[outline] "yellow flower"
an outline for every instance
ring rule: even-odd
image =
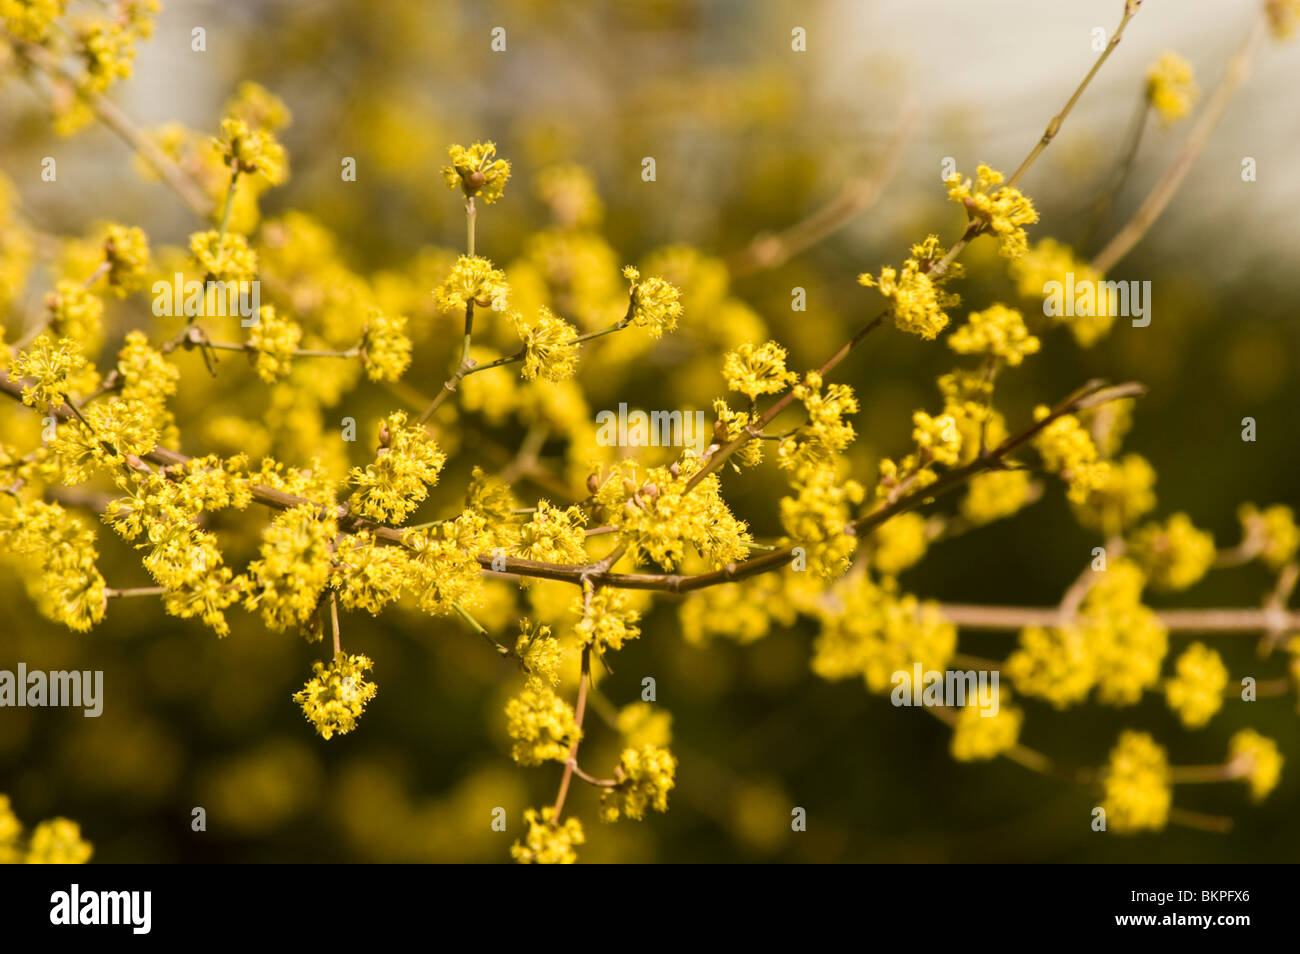
[[[529,809],[525,811],[524,818],[529,831],[522,841],[516,841],[511,849],[511,855],[518,863],[533,864],[574,864],[578,859],[573,847],[586,842],[581,822],[572,816],[560,824],[555,823],[553,807],[546,807],[540,811]]]
[[[264,382],[271,383],[288,375],[292,369],[292,361],[302,337],[302,329],[292,320],[280,316],[273,305],[263,305],[260,309],[257,323],[250,328],[248,346],[256,353],[255,368],[257,374]]]
[[[956,425],[956,421],[950,414],[934,418],[922,411],[915,411],[913,415],[913,438],[917,445],[923,462],[934,462],[950,468],[957,465],[961,448],[961,437]]]
[[[1228,681],[1228,672],[1219,654],[1198,641],[1190,645],[1175,663],[1176,676],[1166,684],[1166,699],[1170,708],[1178,714],[1184,726],[1188,728],[1198,728],[1206,725],[1223,704],[1223,691]]]
[[[1095,669],[1085,634],[1073,626],[1046,628],[1031,625],[1020,632],[1018,648],[1008,657],[1005,667],[1006,674],[1014,683],[1019,693],[1044,699],[1059,710],[1084,701],[1096,681]]]
[[[974,524],[980,525],[1013,515],[1032,500],[1034,484],[1029,473],[1023,470],[1008,470],[982,473],[972,478],[968,485],[968,491],[961,504],[961,515]]]
[[[583,595],[578,596],[573,607],[574,612],[582,613],[581,621],[575,626],[575,633],[585,644],[593,646],[598,653],[621,649],[625,642],[636,638],[641,634],[638,625],[640,613],[632,604],[632,594],[623,590],[599,587],[591,597],[585,613]]]
[[[667,811],[669,791],[675,786],[676,760],[667,749],[651,745],[645,745],[639,748],[624,748],[615,773],[619,785],[602,789],[600,814],[603,821],[612,822],[623,816],[635,820],[641,820],[649,808],[662,812]]]
[[[729,389],[747,395],[752,403],[759,395],[780,393],[797,379],[797,375],[785,369],[786,350],[774,341],[769,341],[757,347],[750,343],[744,343],[724,357],[723,373]]]
[[[660,338],[665,331],[673,331],[683,312],[680,289],[660,277],[652,277],[642,280],[639,271],[630,265],[622,271],[631,284],[629,311],[631,322],[639,327],[647,328],[652,338]]]
[[[802,382],[794,387],[793,394],[803,405],[808,417],[807,423],[797,428],[778,443],[778,465],[783,469],[796,471],[805,466],[823,466],[832,462],[836,456],[844,451],[856,436],[853,425],[844,419],[858,413],[859,405],[852,388],[845,384],[833,383],[823,388],[823,377],[816,371],[808,373]]]
[[[1003,174],[982,163],[977,169],[977,181],[973,183],[956,172],[947,179],[949,198],[964,205],[969,219],[983,230],[990,231],[998,237],[1002,256],[1014,259],[1024,255],[1028,247],[1023,226],[1036,223],[1038,215],[1030,199],[1013,187],[1002,186]]]
[[[329,740],[336,734],[343,735],[353,730],[367,703],[376,696],[377,687],[366,679],[364,674],[374,665],[365,655],[351,655],[341,652],[336,654],[328,666],[319,660],[313,664],[313,676],[293,698],[324,739]]]
[[[103,241],[106,260],[109,266],[107,277],[108,284],[120,297],[144,287],[150,263],[150,256],[147,237],[141,228],[111,225],[106,229]]]
[[[1110,537],[1128,528],[1135,521],[1155,507],[1156,497],[1153,488],[1156,481],[1156,472],[1146,459],[1136,454],[1128,454],[1122,460],[1110,462],[1104,481],[1090,490],[1082,501],[1073,504],[1073,511],[1080,524]]]
[[[352,468],[348,479],[359,488],[350,498],[349,505],[356,513],[390,524],[400,524],[426,498],[429,486],[435,485],[447,458],[422,424],[407,425],[407,413],[398,411],[389,415],[380,425],[380,445],[375,461],[364,469]]]
[[[931,272],[946,253],[939,245],[937,236],[931,235],[923,242],[912,247],[911,254],[900,270],[892,267],[882,267],[879,277],[865,272],[858,277],[859,285],[876,288],[889,303],[889,314],[897,328],[928,340],[934,339],[946,326],[949,320],[945,310],[960,304],[960,296],[942,289],[946,282],[963,274],[962,267],[956,263],[950,264],[942,273],[932,277]]]
[[[1117,746],[1110,753],[1110,762],[1103,781],[1105,793],[1103,804],[1106,814],[1107,830],[1125,834],[1145,830],[1160,830],[1166,825],[1172,799],[1169,768],[1165,751],[1146,733],[1127,730],[1121,733]]]
[[[1069,246],[1050,238],[1046,238],[1039,241],[1021,257],[1009,263],[1009,273],[1016,282],[1018,294],[1035,301],[1041,306],[1049,283],[1058,282],[1065,286],[1068,274],[1073,274],[1075,287],[1097,287],[1104,276],[1090,267],[1086,261],[1079,260]],[[1116,318],[1107,311],[1108,295],[1095,295],[1093,315],[1062,316],[1056,320],[1066,324],[1070,332],[1080,346],[1089,348],[1108,333]]]
[[[1280,778],[1283,759],[1278,750],[1276,742],[1263,736],[1251,729],[1244,729],[1233,735],[1229,742],[1228,765],[1234,776],[1245,780],[1249,784],[1252,798],[1256,801],[1262,800],[1275,788]]]
[[[449,189],[460,188],[467,197],[480,196],[486,204],[491,204],[500,198],[510,174],[510,164],[505,160],[496,158],[496,145],[491,142],[479,142],[467,148],[455,143],[448,149],[451,164],[442,168],[443,177]]]
[[[971,761],[991,759],[1011,749],[1017,744],[1024,717],[1023,711],[1010,705],[1010,691],[1000,687],[997,693],[997,712],[989,716],[977,702],[968,702],[958,714],[950,744],[951,755],[958,761]]]
[[[519,764],[527,766],[537,765],[547,760],[566,761],[572,743],[581,738],[583,734],[576,724],[572,707],[538,676],[528,678],[523,690],[506,704],[507,732],[513,741],[512,756]]]
[[[244,120],[228,116],[221,121],[221,136],[212,141],[221,154],[223,165],[244,174],[261,174],[272,186],[282,183],[287,175],[285,150],[269,131],[262,129],[252,130]]]
[[[1192,67],[1183,58],[1172,52],[1165,52],[1147,71],[1146,98],[1167,125],[1187,115],[1199,95]]]
[[[971,313],[967,324],[956,330],[947,340],[950,348],[960,354],[981,354],[999,357],[1012,366],[1019,365],[1025,356],[1039,352],[1040,340],[1029,334],[1020,311],[1001,305],[995,305],[983,311]]]
[[[577,332],[573,325],[554,315],[548,307],[542,306],[531,321],[516,312],[513,317],[516,329],[523,343],[524,356],[522,375],[525,380],[541,379],[551,381],[559,381],[573,377],[577,370],[580,345],[576,342]]]
[[[920,561],[927,549],[926,518],[914,512],[906,512],[893,517],[877,527],[872,533],[874,546],[872,553],[872,563],[882,574],[895,575]]]
[[[514,648],[514,654],[526,672],[555,686],[559,681],[558,671],[564,656],[564,651],[559,641],[552,636],[550,626],[535,625],[527,618],[520,620],[521,631]]]
[[[193,233],[190,238],[190,250],[197,264],[209,280],[220,282],[252,281],[256,278],[258,261],[256,253],[250,249],[244,236],[228,232],[223,235],[214,230]]]
[[[1043,428],[1034,439],[1034,444],[1043,460],[1044,467],[1068,483],[1067,498],[1074,503],[1082,504],[1091,492],[1104,486],[1109,476],[1109,464],[1099,460],[1096,446],[1088,432],[1074,415],[1062,415]],[[1051,413],[1046,406],[1039,405],[1034,411],[1035,420],[1042,420]]]
[[[63,14],[66,0],[0,0],[0,17],[4,22],[5,28],[18,39],[33,43],[41,43],[46,39],[56,20]]]
[[[447,312],[462,312],[472,302],[479,307],[490,307],[496,311],[503,311],[508,306],[510,291],[504,273],[494,268],[487,258],[461,255],[457,260],[446,280],[433,294],[437,308]]]
[[[69,381],[88,365],[79,343],[69,338],[57,338],[45,332],[35,339],[27,349],[18,353],[13,359],[8,372],[14,379],[25,379],[22,395],[23,403],[43,412],[61,404],[71,385]]]
[[[407,318],[400,315],[390,315],[376,307],[370,307],[364,327],[360,347],[364,366],[370,381],[397,381],[410,366],[412,343],[405,333]]]
[[[1300,547],[1300,529],[1296,523],[1294,512],[1291,508],[1283,505],[1276,505],[1265,508],[1262,512],[1252,504],[1247,503],[1238,508],[1238,517],[1243,529],[1243,534],[1247,539],[1258,540],[1260,545],[1260,558],[1271,570],[1278,571],[1294,558]]]
[[[93,846],[82,838],[80,828],[77,823],[65,818],[56,818],[37,824],[30,838],[26,860],[27,864],[83,864],[88,862],[93,852]]]
[[[1210,533],[1196,529],[1186,513],[1177,513],[1170,517],[1164,527],[1157,523],[1148,524],[1136,531],[1129,543],[1129,551],[1134,560],[1143,567],[1153,585],[1163,589],[1176,590],[1186,589],[1200,580],[1213,564],[1216,554],[1213,537]]]

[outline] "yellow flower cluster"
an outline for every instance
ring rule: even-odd
[[[436,483],[447,458],[421,424],[408,425],[406,412],[398,411],[389,415],[380,425],[380,446],[374,463],[350,471],[349,479],[358,488],[350,499],[349,506],[358,514],[391,524],[401,524],[427,496],[428,488]]]
[[[444,312],[463,312],[471,301],[479,307],[490,307],[497,311],[504,311],[508,304],[511,292],[504,273],[493,266],[492,262],[483,257],[460,255],[440,287],[433,292],[436,306]]]
[[[950,280],[962,276],[961,264],[952,263],[938,275],[932,276],[935,265],[943,259],[945,252],[939,245],[937,236],[931,235],[921,243],[912,247],[910,257],[905,260],[902,268],[883,267],[878,277],[866,272],[857,279],[862,286],[876,288],[889,304],[889,314],[897,328],[928,340],[934,339],[947,325],[949,320],[945,310],[960,304],[960,295],[945,291],[943,286]]]
[[[513,316],[514,324],[523,344],[524,357],[521,374],[525,380],[541,379],[551,381],[559,381],[574,377],[578,366],[579,346],[575,327],[557,316],[546,306],[542,306],[533,319],[527,319],[517,312]]]
[[[1067,274],[1073,274],[1075,287],[1095,287],[1103,280],[1103,275],[1078,258],[1070,247],[1054,239],[1046,238],[1039,241],[1022,256],[1010,263],[1009,271],[1021,296],[1042,303],[1049,282],[1059,282],[1064,286]],[[1117,317],[1108,312],[1106,296],[1095,296],[1094,309],[1097,313],[1092,315],[1061,316],[1058,320],[1065,323],[1078,344],[1084,347],[1090,347],[1107,334]]]
[[[0,793],[0,864],[83,864],[88,862],[93,852],[93,846],[82,838],[79,824],[65,818],[55,818],[39,823],[24,842],[23,825],[14,813],[8,796]]]
[[[1266,0],[1265,7],[1273,36],[1280,40],[1289,39],[1300,27],[1300,0]]]
[[[490,205],[500,198],[510,174],[510,166],[508,161],[496,158],[496,145],[492,142],[479,142],[467,148],[458,144],[451,145],[448,150],[451,164],[442,168],[443,179],[449,189],[460,189],[467,198],[481,197],[485,204]]]
[[[373,381],[397,381],[410,366],[412,343],[405,333],[407,318],[400,315],[391,315],[377,307],[370,307],[362,332],[360,350],[367,376]]]
[[[1156,496],[1153,489],[1156,481],[1156,472],[1146,459],[1137,454],[1129,454],[1118,461],[1110,461],[1104,481],[1090,490],[1082,501],[1073,503],[1072,507],[1076,518],[1082,526],[1098,531],[1108,538],[1125,530],[1156,506]]]
[[[925,517],[914,512],[907,512],[896,515],[874,529],[872,536],[872,564],[880,573],[893,576],[918,563],[924,556],[928,547],[927,524]]]
[[[618,785],[602,789],[600,814],[603,821],[614,822],[621,816],[636,820],[643,819],[648,808],[665,813],[668,806],[668,794],[675,784],[676,760],[666,748],[650,745],[645,745],[639,748],[627,748],[623,750],[616,772]]]
[[[593,646],[598,653],[620,650],[625,642],[637,638],[640,634],[639,622],[641,613],[633,606],[633,596],[627,591],[600,587],[591,595],[588,606],[583,596],[578,596],[573,609],[583,615],[574,630],[584,644]]]
[[[1166,52],[1147,70],[1146,85],[1146,98],[1166,125],[1170,124],[1187,115],[1199,94],[1191,64],[1173,52]]]
[[[560,681],[558,671],[564,656],[564,651],[559,641],[551,635],[551,627],[544,625],[534,625],[529,619],[521,619],[520,624],[520,632],[513,651],[520,664],[527,673],[554,686]]]
[[[1107,831],[1125,834],[1146,830],[1159,830],[1166,825],[1172,800],[1170,772],[1165,751],[1147,733],[1125,730],[1110,755],[1109,765],[1103,780]]]
[[[262,175],[271,185],[281,184],[287,178],[287,158],[283,147],[267,129],[251,129],[243,119],[228,116],[221,121],[221,135],[214,140],[214,144],[221,154],[223,165],[232,170],[232,174],[238,173]]]
[[[1238,518],[1247,537],[1261,539],[1260,557],[1267,566],[1276,571],[1294,559],[1300,547],[1300,529],[1297,525],[1292,508],[1282,505],[1276,505],[1265,508],[1262,512],[1252,504],[1243,504],[1238,511]]]
[[[1139,601],[1145,579],[1140,569],[1128,560],[1117,560],[1093,582],[1074,621],[1056,628],[1028,627],[1022,631],[1018,648],[1007,658],[1006,673],[1022,694],[1042,698],[1060,710],[1082,701],[1095,686],[1100,703],[1128,706],[1139,701],[1143,692],[1156,686],[1168,645],[1167,631],[1156,615]]]
[[[642,280],[638,269],[628,265],[622,272],[631,284],[630,297],[630,310],[631,322],[639,327],[647,328],[652,338],[660,338],[664,332],[674,330],[683,312],[680,289],[660,277],[652,277]]]
[[[723,373],[729,389],[744,394],[753,402],[761,395],[780,393],[796,380],[797,376],[785,368],[787,351],[773,340],[758,346],[746,342],[724,356]]]
[[[1011,516],[1033,500],[1035,484],[1026,470],[1006,470],[982,473],[973,477],[968,485],[968,491],[961,503],[961,515],[975,525],[981,525]]]
[[[668,467],[649,467],[641,478],[637,461],[621,461],[598,479],[595,499],[605,519],[619,528],[620,537],[633,561],[647,560],[673,571],[686,558],[690,547],[715,567],[746,558],[753,540],[745,523],[734,516],[722,498],[717,473],[707,475],[688,493],[685,488],[701,462],[696,458],[685,457]]]
[[[329,741],[335,734],[344,735],[353,730],[367,703],[375,697],[378,688],[364,677],[374,664],[365,655],[351,655],[340,652],[334,656],[329,665],[319,661],[313,664],[314,675],[292,699],[302,708],[305,717],[314,724],[319,735]]]
[[[1083,504],[1093,490],[1104,487],[1109,476],[1110,464],[1099,459],[1098,450],[1092,438],[1076,416],[1067,414],[1058,417],[1044,427],[1034,439],[1034,445],[1042,458],[1045,469],[1056,474],[1068,484],[1067,498],[1074,503]],[[1048,407],[1040,405],[1034,411],[1035,420],[1041,421],[1051,415]]]
[[[843,452],[856,437],[852,423],[844,419],[858,413],[859,405],[852,388],[846,384],[832,383],[824,387],[821,374],[813,370],[807,374],[802,382],[796,385],[793,392],[807,413],[807,422],[782,439],[778,445],[778,464],[782,469],[795,470],[808,466],[823,467],[833,462],[837,455]]]
[[[1145,571],[1152,585],[1161,589],[1178,590],[1186,589],[1200,580],[1212,566],[1216,553],[1213,537],[1210,533],[1196,529],[1186,513],[1176,513],[1163,525],[1156,523],[1147,524],[1134,533],[1128,543],[1128,551],[1132,557]]]
[[[74,380],[89,365],[80,346],[74,339],[57,337],[43,332],[28,347],[13,357],[8,370],[10,377],[25,380],[22,396],[23,402],[43,412],[63,403],[64,396],[72,389]]]
[[[950,751],[954,759],[961,761],[973,761],[993,759],[1016,746],[1025,715],[1021,709],[1010,705],[1010,692],[1004,687],[999,687],[996,713],[991,715],[985,713],[977,703],[969,703],[963,706],[956,719],[950,743]]]
[[[303,504],[284,511],[274,518],[264,532],[259,559],[249,564],[248,573],[253,585],[244,603],[249,610],[260,609],[263,621],[272,631],[282,631],[294,626],[307,627],[312,618],[331,573],[331,545],[337,533],[336,520],[332,514],[323,516],[311,505]]]
[[[297,323],[281,315],[273,305],[262,305],[259,310],[258,321],[250,328],[248,346],[256,355],[254,363],[255,371],[264,382],[271,383],[287,376],[292,369],[293,358],[302,338],[302,329]]]
[[[15,498],[9,511],[0,510],[0,543],[9,554],[30,559],[23,565],[31,574],[27,583],[42,615],[77,632],[86,632],[103,619],[107,603],[105,581],[96,566],[95,534],[77,517],[69,513],[58,504],[37,500],[25,501]]]
[[[1002,186],[1004,178],[1001,173],[982,163],[977,168],[977,180],[973,182],[956,172],[946,180],[949,199],[962,203],[966,209],[969,220],[983,231],[991,231],[999,240],[999,250],[1003,256],[1014,259],[1023,256],[1028,248],[1027,237],[1023,227],[1038,222],[1038,215],[1031,200],[1014,187]]]
[[[241,282],[255,280],[257,273],[258,261],[256,252],[249,248],[246,237],[237,233],[227,232],[223,234],[213,230],[193,233],[190,238],[190,250],[197,265],[208,280],[219,282]]]
[[[845,578],[828,593],[830,599],[817,610],[823,622],[821,632],[814,641],[812,669],[818,675],[831,681],[861,675],[871,693],[888,693],[895,672],[911,672],[915,663],[920,662],[924,671],[943,670],[956,648],[956,630],[933,604],[922,603],[910,594],[898,595],[890,586],[879,586],[864,578]]]
[[[1280,778],[1283,759],[1279,752],[1276,742],[1263,736],[1251,729],[1244,729],[1234,734],[1229,742],[1228,765],[1231,772],[1248,783],[1252,798],[1257,801],[1262,800],[1275,788]]]
[[[108,269],[106,276],[109,287],[120,297],[143,288],[150,268],[150,255],[147,237],[141,228],[110,224],[105,230],[103,241],[105,259]]]
[[[547,760],[563,761],[567,759],[570,746],[583,735],[576,723],[572,707],[542,678],[534,676],[527,680],[521,692],[509,700],[505,709],[508,736],[513,740],[512,757],[519,764],[527,766],[538,765]]]
[[[1206,725],[1223,704],[1223,692],[1228,682],[1228,671],[1219,654],[1197,641],[1188,647],[1175,663],[1175,676],[1168,681],[1165,688],[1167,704],[1179,717],[1186,728],[1198,728]]]
[[[966,324],[956,330],[947,340],[949,347],[958,354],[977,354],[993,356],[1001,359],[1011,366],[1019,365],[1027,355],[1037,353],[1041,346],[1038,338],[1028,333],[1023,317],[1017,310],[998,304],[983,311],[971,313]]]
[[[862,502],[866,491],[858,481],[843,478],[836,467],[804,465],[796,472],[790,484],[795,496],[784,496],[780,502],[780,519],[790,544],[804,549],[808,569],[823,579],[834,579],[846,571],[858,545],[856,536],[846,532],[852,519],[853,508]]]
[[[586,842],[582,824],[577,818],[569,817],[561,825],[555,821],[553,808],[546,807],[541,810],[527,809],[524,814],[525,823],[528,827],[528,833],[522,841],[516,841],[511,849],[511,855],[518,863],[543,864],[576,864],[577,856],[573,848]]]
[[[948,415],[943,415],[935,418],[922,411],[916,411],[913,415],[913,438],[918,448],[921,466],[936,463],[946,467],[955,467],[959,460],[962,444],[962,440],[955,417]]]

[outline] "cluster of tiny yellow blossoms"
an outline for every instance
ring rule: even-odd
[[[1195,82],[1193,68],[1183,58],[1172,52],[1165,52],[1147,71],[1146,98],[1165,124],[1169,124],[1187,115],[1200,93]]]
[[[1227,669],[1218,653],[1199,642],[1191,644],[1175,662],[1175,676],[1168,681],[1165,688],[1167,703],[1187,728],[1204,727],[1222,706],[1224,699],[1223,693],[1229,678]]]
[[[753,402],[761,395],[780,393],[797,380],[797,375],[785,369],[787,351],[773,340],[758,346],[746,342],[724,357],[723,372],[729,389],[745,395]]]
[[[964,205],[973,228],[991,232],[998,238],[1000,254],[1008,258],[1019,258],[1029,249],[1024,226],[1037,223],[1038,215],[1031,200],[1014,187],[1002,185],[1004,178],[1001,173],[982,163],[977,168],[977,178],[975,183],[956,172],[946,180],[949,198]]]
[[[262,175],[271,185],[281,184],[287,177],[287,159],[285,150],[266,129],[250,129],[248,123],[241,119],[227,116],[221,123],[221,134],[213,143],[220,151],[223,163],[234,172]]]
[[[1233,777],[1244,779],[1249,786],[1252,798],[1258,801],[1266,797],[1276,786],[1280,778],[1283,760],[1275,741],[1264,737],[1252,729],[1244,729],[1234,734],[1230,740],[1227,761],[1228,770]]]
[[[441,310],[449,312],[464,311],[470,302],[479,307],[490,307],[497,311],[503,311],[508,305],[510,290],[504,273],[493,266],[492,262],[483,257],[463,255],[458,258],[449,275],[434,293],[435,302]]]
[[[131,76],[136,43],[151,36],[160,7],[159,0],[134,0],[68,16],[67,0],[0,0],[0,22],[9,36],[19,43],[41,48],[44,53],[68,64],[51,102],[55,131],[65,135],[77,132],[94,118],[91,99],[107,91],[114,82]],[[29,58],[33,53],[20,47],[21,55]]]
[[[1212,566],[1216,553],[1213,536],[1207,532],[1196,529],[1186,513],[1178,513],[1171,516],[1164,525],[1157,523],[1148,524],[1134,532],[1128,543],[1128,551],[1134,560],[1142,566],[1153,586],[1170,590],[1186,589],[1200,580]]]
[[[451,164],[442,168],[442,175],[449,189],[460,189],[467,198],[481,197],[488,206],[501,197],[510,173],[509,161],[496,158],[496,145],[491,142],[473,144],[467,148],[456,143],[448,149]]]
[[[327,740],[336,734],[343,735],[352,731],[368,703],[377,693],[377,686],[364,677],[374,664],[365,655],[352,655],[340,652],[328,664],[318,661],[313,665],[314,676],[292,698],[301,707],[306,718],[314,724],[319,735]]]
[[[1265,6],[1269,20],[1271,30],[1275,38],[1282,40],[1288,39],[1300,29],[1300,0],[1266,0]]]
[[[668,806],[668,794],[675,784],[676,760],[667,749],[652,745],[645,745],[639,748],[625,748],[616,769],[617,785],[602,789],[600,814],[603,821],[614,822],[621,816],[636,820],[643,819],[648,808],[664,813]]]
[[[194,233],[190,240],[190,250],[198,267],[206,277],[215,282],[247,282],[255,279],[258,266],[257,254],[249,247],[247,239],[242,235],[232,232],[220,233],[215,230]]]
[[[507,732],[513,741],[512,756],[519,764],[527,766],[537,765],[547,760],[564,761],[568,756],[571,745],[583,735],[576,723],[573,708],[555,692],[554,688],[540,677],[534,676],[528,679],[522,691],[510,699],[506,706]]]
[[[85,864],[93,854],[93,846],[83,838],[78,824],[66,818],[55,818],[41,822],[25,838],[22,824],[13,811],[8,795],[0,794],[0,864]]]
[[[586,843],[582,823],[576,818],[570,817],[559,823],[555,820],[554,809],[548,806],[539,811],[531,808],[525,811],[524,820],[529,830],[523,839],[514,843],[511,849],[511,855],[518,863],[535,864],[575,864],[578,857],[573,847]]]
[[[1040,346],[1040,339],[1028,333],[1023,317],[1019,311],[1002,305],[995,305],[983,311],[971,313],[967,323],[951,334],[947,340],[949,347],[959,354],[981,354],[999,358],[1012,366],[1019,365],[1027,355],[1038,353]]]
[[[1073,287],[1091,289],[1099,287],[1104,276],[1085,261],[1078,259],[1070,247],[1052,238],[1044,238],[1034,244],[1024,255],[1010,263],[1009,272],[1016,284],[1018,293],[1025,298],[1036,301],[1040,308],[1050,282],[1068,284],[1067,276],[1073,275]],[[1110,331],[1116,316],[1109,311],[1108,296],[1094,296],[1091,309],[1070,309],[1066,315],[1055,316],[1057,321],[1065,323],[1077,343],[1084,347],[1091,347]]]
[[[957,761],[975,761],[992,759],[1014,748],[1017,743],[1024,718],[1024,711],[1010,704],[1010,691],[1000,686],[995,698],[996,711],[991,713],[975,702],[968,702],[958,713],[950,743],[951,754]]]
[[[1167,822],[1172,801],[1170,770],[1165,751],[1147,733],[1125,730],[1112,751],[1108,768],[1103,779],[1106,830],[1124,834],[1163,828]]]
[[[1095,686],[1100,703],[1131,706],[1158,683],[1161,664],[1167,652],[1167,631],[1156,615],[1139,601],[1146,578],[1134,563],[1119,559],[1103,572],[1098,572],[1074,619],[1054,628],[1031,626],[1022,630],[1018,648],[1007,659],[1005,672],[1022,695],[1039,697],[1062,709],[1081,702]]]
[[[1273,570],[1278,570],[1294,559],[1300,548],[1300,529],[1297,525],[1293,509],[1283,505],[1273,505],[1261,511],[1252,504],[1243,504],[1237,513],[1246,538],[1259,541],[1260,558]]]
[[[783,497],[780,503],[780,519],[788,541],[805,549],[808,570],[824,579],[835,579],[846,571],[857,548],[857,537],[848,532],[854,507],[862,502],[865,496],[865,488],[855,480],[842,478],[834,468],[805,464],[796,471],[791,480],[792,496]]]
[[[359,348],[368,377],[375,381],[395,381],[400,379],[410,365],[412,343],[405,333],[407,317],[399,315],[391,315],[373,306],[368,313]]]
[[[1074,503],[1083,504],[1094,490],[1104,487],[1109,475],[1110,464],[1100,459],[1095,442],[1076,416],[1067,414],[1059,416],[1046,425],[1034,439],[1034,445],[1042,458],[1045,469],[1058,476],[1068,484],[1068,497]],[[1040,421],[1050,417],[1051,409],[1041,405],[1035,409],[1034,418]]]
[[[408,425],[405,411],[391,414],[380,426],[379,435],[380,444],[375,462],[363,468],[353,468],[349,479],[358,488],[348,503],[356,513],[387,523],[400,525],[426,497],[429,487],[434,485],[447,458],[422,425]]]
[[[540,378],[551,381],[560,381],[573,377],[577,370],[579,349],[576,330],[574,326],[553,314],[549,308],[542,306],[534,318],[528,319],[517,313],[514,317],[515,325],[523,344],[524,354],[522,375],[525,380]]]
[[[637,326],[647,328],[652,338],[660,338],[664,332],[674,330],[683,312],[680,289],[660,277],[651,277],[643,280],[638,269],[628,265],[622,272],[631,284],[630,297],[630,321]]]
[[[782,469],[795,470],[805,466],[821,467],[829,464],[852,443],[856,434],[850,419],[860,408],[852,387],[837,382],[825,386],[820,373],[812,371],[793,390],[794,395],[802,404],[807,414],[807,421],[778,443],[778,464]]]
[[[947,282],[963,275],[961,264],[951,263],[936,274],[932,274],[946,255],[936,235],[930,235],[920,244],[913,246],[901,269],[883,267],[878,277],[868,273],[860,274],[858,282],[865,287],[875,287],[888,303],[888,312],[898,329],[932,340],[947,326],[949,320],[946,310],[960,304],[961,296],[943,289]]]

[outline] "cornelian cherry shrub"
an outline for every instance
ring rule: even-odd
[[[321,858],[511,858],[546,863],[647,857],[672,820],[659,818],[681,800],[690,819],[714,817],[753,850],[817,856],[817,803],[792,784],[739,779],[724,763],[747,744],[738,733],[702,756],[693,743],[709,733],[699,707],[689,723],[672,709],[694,694],[726,709],[708,680],[730,642],[756,679],[803,699],[859,683],[872,704],[863,711],[945,733],[951,758],[1041,775],[1091,839],[1167,836],[1177,828],[1230,838],[1235,818],[1264,810],[1280,782],[1294,729],[1262,731],[1290,706],[1300,677],[1300,622],[1290,608],[1300,531],[1285,501],[1258,503],[1249,484],[1216,496],[1238,528],[1230,540],[1206,528],[1223,515],[1163,508],[1137,423],[1156,387],[1104,359],[1111,336],[1156,334],[1165,315],[1160,282],[1126,276],[1121,265],[1164,214],[1250,71],[1263,57],[1290,55],[1300,2],[1259,0],[1232,11],[1245,33],[1204,95],[1190,62],[1170,51],[1147,65],[1123,57],[1122,38],[1141,29],[1142,0],[1117,0],[1088,68],[1066,100],[1040,103],[1045,130],[1005,169],[935,157],[943,233],[903,235],[879,262],[854,251],[846,232],[896,175],[905,121],[870,175],[732,254],[676,242],[623,253],[611,241],[613,211],[672,201],[682,157],[666,145],[603,184],[581,153],[498,132],[509,102],[460,125],[431,164],[420,148],[429,130],[389,110],[384,147],[423,157],[408,184],[445,218],[432,243],[371,265],[365,245],[385,224],[329,228],[348,192],[385,164],[312,146],[291,157],[295,92],[247,80],[207,122],[147,124],[130,114],[120,90],[160,16],[157,0],[0,0],[2,97],[24,95],[44,157],[8,148],[0,177],[2,590],[13,628],[0,674],[0,859],[49,863],[132,856],[99,804],[127,794],[175,816],[145,856],[183,855],[194,838],[270,838],[292,820],[322,832]],[[998,528],[1059,507],[1089,542],[1073,551],[1058,603],[952,602],[929,590],[929,561],[958,546],[998,564]],[[1114,70],[1135,77],[1138,122],[1078,215],[1100,230],[1086,243],[1031,196],[1035,176],[1089,94]],[[944,371],[905,392],[925,396],[897,423],[906,438],[884,449],[862,423],[883,338]],[[107,215],[113,199],[68,178],[85,170],[60,151],[105,137],[94,163],[131,165],[168,211],[140,208],[140,220]],[[65,685],[91,672],[101,715],[72,730],[15,672]],[[1100,373],[1039,388],[1031,374],[1048,349],[1087,349]],[[822,283],[858,284],[840,341],[816,304]],[[1216,606],[1215,574],[1250,570],[1256,602]],[[75,224],[43,218],[39,190],[81,189]],[[829,241],[861,262],[821,278],[800,263]],[[1197,783],[1223,783],[1244,797],[1230,815],[1206,810]],[[1041,748],[1035,726],[1071,717],[1078,746]],[[774,282],[789,312],[746,302],[745,280]],[[1174,143],[1146,175],[1129,175],[1143,159],[1143,129]],[[475,35],[486,56],[514,56],[509,26]],[[817,35],[793,24],[771,56],[800,56]],[[1250,448],[1261,424],[1252,416],[1215,440]],[[201,27],[188,34],[191,61],[209,69]],[[453,753],[434,780],[419,770],[429,753]],[[55,739],[60,756],[40,762],[32,740]],[[1246,670],[1224,643],[1257,647]],[[186,762],[188,746],[211,747],[211,763]],[[1208,728],[1216,719],[1234,726],[1221,745]]]

